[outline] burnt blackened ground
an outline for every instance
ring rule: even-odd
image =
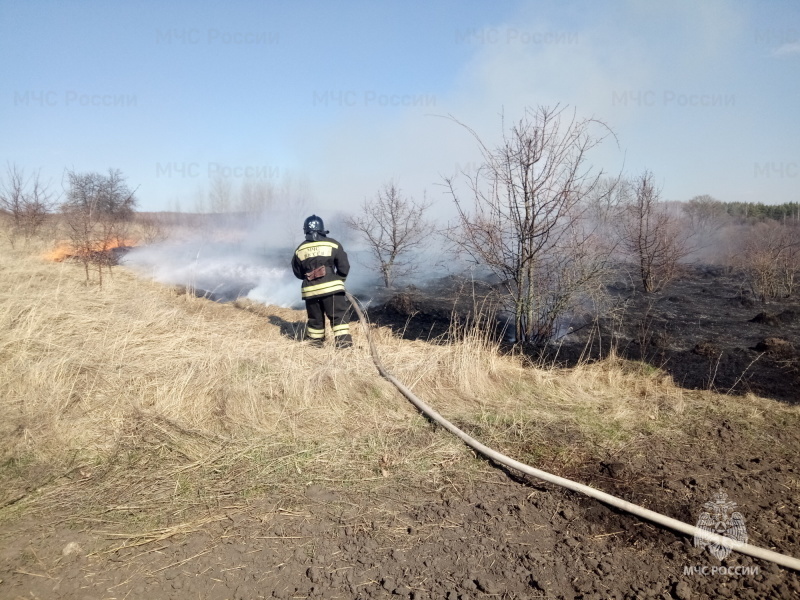
[[[562,324],[564,329],[572,327],[574,332],[565,335],[544,350],[546,360],[568,366],[582,360],[602,358],[613,351],[626,358],[645,362],[670,374],[678,385],[691,389],[707,389],[741,396],[747,392],[793,404],[800,401],[800,297],[761,301],[753,296],[741,274],[710,266],[687,266],[680,276],[657,293],[645,294],[638,290],[634,273],[619,267],[605,286],[607,297],[595,314],[581,314]],[[390,326],[407,339],[447,339],[454,317],[463,323],[475,308],[489,312],[499,286],[451,276],[422,288],[411,287],[379,299],[368,313],[376,324]],[[503,329],[502,319],[495,319],[497,330]]]
[[[789,403],[800,402],[800,298],[772,299],[764,303],[754,298],[742,276],[716,267],[691,267],[662,291],[644,295],[625,279],[620,278],[607,286],[611,297],[608,313],[599,315],[595,338],[590,340],[587,331],[566,340],[562,355],[573,359],[590,343],[593,357],[601,353],[600,338],[613,345],[625,357],[646,362],[669,373],[678,385],[691,389],[706,389],[740,395],[748,392]]]

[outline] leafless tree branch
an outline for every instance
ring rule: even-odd
[[[425,219],[425,214],[432,204],[424,199],[420,202],[405,197],[393,181],[383,187],[372,201],[364,201],[361,215],[347,218],[346,222],[347,226],[360,234],[366,242],[373,258],[380,271],[384,285],[389,289],[398,278],[410,275],[417,267],[417,251],[425,246],[426,240],[433,231],[433,225]]]
[[[531,109],[506,132],[499,146],[491,150],[473,130],[461,123],[477,141],[484,163],[476,173],[466,176],[470,206],[462,199],[454,178],[445,178],[445,183],[454,201],[459,218],[459,227],[451,235],[451,240],[477,263],[486,266],[503,281],[515,319],[516,340],[523,343],[543,343],[554,335],[558,318],[573,304],[583,288],[595,280],[604,262],[595,230],[588,222],[588,198],[597,192],[602,175],[587,164],[588,154],[612,132],[602,123],[592,119],[580,120],[560,106]]]
[[[623,250],[637,261],[640,278],[644,291],[648,293],[660,290],[677,275],[680,262],[695,250],[691,242],[693,234],[690,228],[682,223],[680,217],[669,212],[661,202],[660,192],[655,185],[653,173],[646,171],[625,186],[628,193],[621,206],[618,220],[621,243]]]
[[[129,189],[120,170],[109,169],[108,174],[67,172],[68,183],[67,198],[61,207],[68,227],[71,243],[76,256],[84,265],[87,283],[89,279],[90,267],[96,268],[101,286],[104,267],[110,272],[114,262],[112,248],[124,244],[126,227],[133,217],[136,200],[134,192]]]
[[[13,247],[17,237],[21,235],[26,241],[38,233],[48,216],[54,209],[56,202],[55,198],[48,185],[42,183],[38,172],[29,177],[25,176],[24,171],[15,165],[8,164],[5,177],[0,185],[0,213],[4,213],[10,222],[9,237]]]

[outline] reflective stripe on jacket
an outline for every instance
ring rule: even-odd
[[[292,259],[292,267],[294,275],[299,279],[303,280],[301,291],[301,295],[303,299],[325,296],[345,291],[344,281],[349,271],[349,261],[346,253],[339,243],[334,239],[320,236],[319,240],[307,240],[298,246]],[[305,275],[322,266],[325,266],[325,276],[309,281]]]

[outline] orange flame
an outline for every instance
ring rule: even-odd
[[[44,259],[57,262],[60,262],[76,254],[69,243],[61,242],[52,250],[42,255]]]
[[[89,250],[77,249],[68,242],[64,241],[58,242],[56,247],[42,255],[45,260],[60,262],[70,258],[78,257],[87,252],[90,254],[101,252],[107,252],[119,247],[132,247],[137,245],[138,241],[134,239],[118,239],[109,243],[97,242],[92,243]]]

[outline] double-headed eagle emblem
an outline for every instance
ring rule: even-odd
[[[705,511],[701,513],[696,527],[707,532],[724,536],[730,539],[722,544],[710,541],[699,535],[694,536],[694,546],[703,548],[707,546],[712,554],[720,561],[730,555],[731,549],[746,543],[748,538],[744,517],[740,512],[734,510],[738,505],[734,502],[728,500],[728,496],[723,490],[719,490],[713,501],[705,502],[704,507]]]

